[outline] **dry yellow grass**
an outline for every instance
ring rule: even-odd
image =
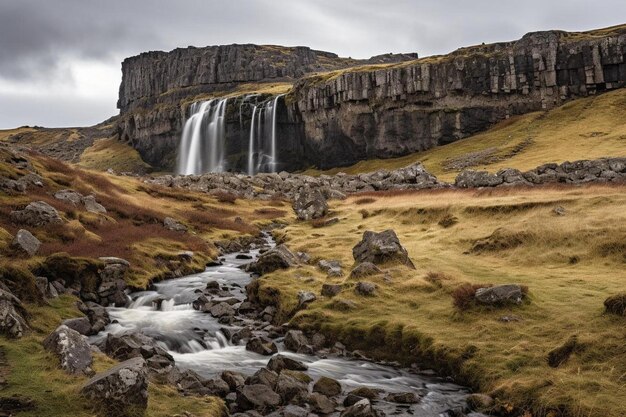
[[[138,152],[130,146],[122,143],[113,138],[103,138],[95,141],[93,145],[85,150],[80,157],[78,165],[90,169],[104,171],[110,168],[117,172],[146,172],[150,170],[150,166],[144,162]]]
[[[611,157],[626,156],[626,122],[624,116],[626,105],[626,89],[620,89],[615,91],[592,97],[575,100],[551,111],[534,113],[513,117],[496,125],[487,131],[444,146],[398,158],[366,160],[349,167],[337,168],[323,172],[329,174],[340,172],[353,173],[369,172],[379,169],[397,169],[418,161],[423,163],[428,171],[447,181],[453,181],[460,170],[446,169],[450,161],[478,152],[494,151],[489,155],[495,159],[491,161],[486,160],[471,168],[493,172],[506,168],[515,168],[525,171],[545,163]],[[321,171],[309,170],[304,172],[317,176]],[[512,156],[512,150],[519,146],[523,149]],[[529,144],[520,145],[530,138]]]
[[[357,308],[348,312],[337,310],[334,301],[322,298],[297,314],[291,322],[305,328],[316,328],[337,336],[356,348],[367,349],[375,354],[435,365],[461,376],[465,381],[521,408],[532,408],[536,411],[563,410],[574,416],[616,417],[626,415],[626,350],[622,347],[626,331],[624,319],[603,315],[603,300],[610,295],[624,291],[626,279],[626,187],[549,188],[525,190],[413,192],[394,195],[373,194],[374,202],[356,205],[359,196],[332,204],[333,215],[341,218],[338,224],[316,230],[307,222],[293,223],[280,233],[293,250],[308,251],[314,259],[340,259],[348,275],[353,262],[351,250],[366,230],[395,229],[418,269],[413,271],[401,266],[388,266],[389,283],[383,275],[367,278],[380,286],[379,295],[374,298],[357,297],[351,290],[354,280],[347,278],[328,279],[314,267],[304,267],[273,274],[261,280],[261,294],[271,298],[271,288],[279,290],[284,315],[295,307],[296,294],[301,288],[319,292],[323,282],[344,283],[348,287],[337,297],[355,301]],[[530,287],[530,302],[520,307],[497,310],[475,308],[462,312],[453,308],[451,292],[463,282],[474,283],[518,283]],[[576,334],[583,348],[556,370],[547,365],[547,353]],[[500,243],[477,253],[469,252],[476,241],[491,236],[497,229]],[[458,217],[457,225],[445,228],[437,223],[448,214]],[[443,273],[448,278],[435,283],[427,275],[432,272]],[[505,323],[498,320],[505,315],[518,315],[522,321]],[[567,214],[558,217],[552,210],[558,206],[565,207]]]

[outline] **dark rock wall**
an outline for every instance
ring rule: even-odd
[[[389,55],[362,61],[339,58],[335,55],[303,48],[289,48],[248,45],[178,49],[169,53],[151,52],[124,61],[119,103],[122,115],[118,127],[119,138],[137,148],[146,161],[157,167],[172,169],[185,117],[186,105],[196,96],[217,91],[227,91],[242,83],[299,79],[279,109],[278,123],[279,157],[283,164],[282,169],[296,169],[315,165],[322,168],[352,164],[360,159],[394,157],[448,143],[481,131],[509,116],[551,108],[571,99],[622,87],[626,84],[626,26],[583,33],[571,33],[556,31],[530,33],[518,41],[463,48],[449,55],[415,60],[415,55]],[[229,114],[228,135],[231,169],[240,169],[243,138],[247,138],[249,121],[243,125],[245,131],[240,133],[239,114]],[[399,63],[387,68],[364,67],[346,70],[348,66],[372,63]],[[308,73],[338,69],[336,73],[305,76]]]
[[[312,162],[323,168],[352,163],[364,158],[397,156],[451,142],[478,132],[508,116],[554,107],[570,99],[622,87],[626,84],[626,28],[607,36],[550,31],[527,34],[520,41],[461,49],[447,56],[430,58],[386,69],[344,72],[328,79],[327,74],[305,78],[296,83],[293,111],[305,127],[305,138],[317,159]]]

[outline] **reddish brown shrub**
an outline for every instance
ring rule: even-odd
[[[458,287],[452,292],[453,302],[455,307],[461,310],[465,310],[469,308],[474,302],[475,295],[477,290],[481,288],[485,288],[493,286],[491,284],[476,284],[464,283]]]
[[[367,197],[363,197],[365,198],[360,198],[356,200],[355,199],[355,204],[360,205],[364,204],[368,204],[373,203],[377,201],[375,198]]]
[[[226,191],[217,191],[211,194],[216,198],[218,202],[223,203],[234,204],[238,197],[234,194]]]

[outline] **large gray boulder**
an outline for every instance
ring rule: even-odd
[[[187,227],[175,219],[170,217],[166,217],[164,220],[164,227],[169,230],[179,232],[185,232],[187,231]]]
[[[294,200],[293,208],[299,220],[310,220],[319,218],[325,216],[328,211],[328,206],[325,197],[318,189],[314,190],[304,190],[297,194]]]
[[[82,198],[82,201],[87,211],[90,212],[98,214],[105,213],[107,212],[106,208],[102,205],[98,203],[93,195],[89,195]]]
[[[136,357],[142,357],[146,360],[147,364],[150,369],[161,369],[168,368],[174,365],[174,359],[168,352],[157,344],[155,340],[148,336],[141,333],[135,333],[131,334],[119,335],[108,334],[104,346],[104,352],[108,355],[119,360],[125,360]]]
[[[514,284],[508,284],[502,285],[478,289],[475,294],[476,301],[482,304],[489,305],[522,304],[521,303],[525,295],[521,286]]]
[[[492,174],[486,171],[463,170],[455,179],[455,186],[462,188],[468,188],[491,187],[498,186],[504,182],[503,178],[495,174]]]
[[[76,374],[93,375],[93,371],[91,367],[93,360],[90,346],[87,338],[75,330],[70,328],[65,325],[61,325],[42,342],[45,349],[55,354],[59,359],[61,369],[71,374]]]
[[[30,256],[34,256],[38,251],[42,243],[33,235],[28,231],[24,229],[20,229],[17,233],[11,244],[11,247],[17,250]]]
[[[308,395],[308,389],[309,377],[301,372],[297,371],[283,370],[285,371],[280,372],[278,378],[276,386],[276,391],[281,397],[284,403],[303,403],[306,399]]]
[[[263,412],[270,411],[276,408],[281,402],[281,397],[269,387],[267,385],[259,384],[255,384],[251,385],[246,385],[237,390],[237,397],[236,402],[238,407],[243,410],[255,410]]]
[[[375,264],[381,264],[392,261],[401,263],[409,267],[414,269],[415,267],[410,259],[406,250],[401,244],[396,234],[393,230],[389,229],[379,233],[371,231],[364,232],[362,240],[353,249],[353,257],[357,263],[369,262]]]
[[[377,417],[376,413],[372,407],[370,401],[367,399],[362,399],[351,406],[347,408],[341,412],[340,417]]]
[[[59,191],[54,194],[54,197],[59,200],[69,203],[77,207],[82,201],[83,195],[73,190],[68,189],[64,189]]]
[[[21,303],[21,301],[6,289],[0,288],[0,333],[12,338],[20,338],[29,328],[25,318],[26,316],[26,311]]]
[[[260,255],[256,262],[249,264],[247,268],[247,271],[262,275],[273,272],[279,269],[286,269],[298,264],[298,259],[286,246],[281,244],[267,251]]]
[[[133,358],[95,376],[85,384],[81,390],[81,395],[87,399],[89,403],[99,415],[110,417],[136,417],[143,414],[147,407],[148,399],[148,384],[146,364],[143,358]]]
[[[34,227],[39,227],[51,224],[61,224],[63,222],[57,210],[44,201],[37,201],[29,204],[22,210],[10,212],[10,218],[13,223],[24,224]]]

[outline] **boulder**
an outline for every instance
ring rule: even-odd
[[[340,417],[376,417],[376,414],[371,405],[370,401],[367,399],[363,399],[350,406],[341,412]]]
[[[327,297],[333,297],[337,295],[341,292],[342,288],[342,286],[338,284],[323,284],[322,287],[321,291],[321,295]]]
[[[165,228],[172,231],[179,232],[185,232],[187,231],[187,227],[183,224],[176,220],[170,217],[166,217],[163,223]]]
[[[324,195],[318,190],[304,190],[296,195],[293,205],[293,209],[296,215],[299,220],[310,220],[320,218],[324,216],[328,213],[328,206]]]
[[[387,395],[385,399],[386,401],[401,404],[413,404],[417,403],[421,400],[415,393],[411,392],[403,392],[401,393],[391,393]]]
[[[226,302],[221,302],[211,307],[209,311],[211,315],[216,318],[227,316],[234,316],[236,312],[234,308],[230,304]]]
[[[266,385],[274,390],[278,379],[278,374],[275,372],[266,368],[260,368],[256,373],[246,379],[246,384],[250,385],[257,384],[261,384]]]
[[[69,203],[77,207],[82,201],[83,195],[73,190],[68,189],[64,189],[59,191],[54,194],[54,197],[59,200]]]
[[[355,289],[355,293],[359,295],[366,296],[372,296],[376,293],[377,285],[373,283],[361,281],[356,284]]]
[[[317,380],[313,386],[313,392],[317,392],[326,396],[331,397],[338,395],[342,392],[341,384],[336,380],[328,377],[322,376]]]
[[[61,323],[71,329],[76,331],[82,335],[86,336],[93,335],[90,320],[86,317],[67,319]]]
[[[304,371],[308,370],[308,366],[301,362],[281,354],[276,354],[270,359],[267,365],[268,369],[278,373],[285,369],[290,370],[300,371]]]
[[[151,369],[161,369],[168,368],[174,365],[174,359],[168,352],[157,344],[155,340],[141,333],[134,333],[121,335],[108,334],[103,349],[105,353],[113,358],[120,360],[125,360],[136,357],[140,357],[144,358]]]
[[[25,318],[26,316],[26,312],[20,300],[7,290],[0,288],[0,333],[12,338],[20,338],[29,328]]]
[[[11,247],[14,249],[30,256],[34,256],[38,251],[42,243],[33,235],[28,231],[24,229],[20,229],[11,243]]]
[[[279,245],[260,255],[256,262],[250,263],[247,267],[247,271],[261,275],[273,272],[279,269],[286,269],[298,264],[298,258],[284,245]]]
[[[290,405],[285,406],[278,410],[272,413],[267,415],[267,417],[312,417],[315,415],[310,414],[306,409],[299,406],[290,404]]]
[[[343,273],[341,261],[335,260],[320,260],[318,263],[318,268],[327,274],[328,277],[339,277],[343,276]]]
[[[299,291],[297,297],[298,295],[298,304],[300,307],[304,306],[304,305],[316,300],[316,298],[317,298],[313,292],[307,291]]]
[[[284,340],[285,348],[294,352],[301,353],[310,353],[312,349],[309,345],[309,341],[302,331],[296,330],[289,330],[286,334]]]
[[[249,340],[246,345],[246,350],[254,352],[263,355],[267,356],[272,355],[278,352],[276,344],[271,340],[267,338],[263,337],[254,337]]]
[[[503,177],[484,171],[463,170],[455,179],[455,186],[462,188],[496,187],[504,182]]]
[[[313,393],[309,395],[307,402],[311,407],[314,412],[324,415],[333,413],[337,405],[334,401],[328,398],[327,396],[317,392],[313,392]]]
[[[307,375],[297,371],[284,370],[279,373],[276,385],[276,393],[278,393],[285,404],[290,403],[301,404],[308,397],[308,384],[310,379]]]
[[[10,212],[10,218],[13,223],[24,224],[34,227],[39,227],[51,224],[62,224],[63,222],[57,210],[44,201],[38,201],[29,203],[23,210],[15,211]]]
[[[237,390],[237,394],[236,405],[242,410],[256,410],[264,412],[274,410],[281,402],[281,397],[269,387],[267,385],[259,384],[255,384],[251,385],[246,385]]]
[[[57,290],[55,286],[50,283],[46,277],[36,277],[35,280],[36,286],[43,298],[55,298],[59,295]]]
[[[81,312],[87,316],[91,324],[92,329],[91,330],[92,334],[96,334],[103,330],[110,322],[110,319],[107,310],[102,306],[93,302],[89,301],[85,303],[79,303],[78,307]]]
[[[71,374],[76,374],[93,375],[93,371],[91,367],[93,360],[90,346],[86,337],[65,325],[61,325],[57,329],[44,339],[43,344],[44,348],[53,353],[59,358],[61,369]]]
[[[350,275],[351,278],[362,278],[371,276],[376,275],[382,273],[382,270],[374,264],[370,262],[362,262],[355,267],[352,271]]]
[[[221,375],[221,379],[225,381],[231,391],[235,391],[241,386],[245,385],[245,376],[238,372],[232,371],[226,370],[228,371],[223,371]]]
[[[476,301],[482,304],[489,305],[522,304],[521,303],[525,295],[521,286],[514,284],[508,284],[504,285],[500,285],[491,287],[476,289],[475,297]]]
[[[88,403],[100,415],[110,417],[136,417],[143,414],[147,407],[148,399],[148,385],[146,364],[143,358],[133,358],[95,376],[85,384],[81,390],[81,395],[87,399]]]
[[[396,234],[393,230],[389,229],[379,233],[368,231],[365,232],[361,241],[353,249],[353,257],[357,263],[369,262],[375,264],[380,264],[392,261],[401,263],[409,267],[414,269],[415,267],[410,259],[406,250],[401,244]]]
[[[106,208],[100,204],[96,202],[95,196],[91,195],[82,198],[82,201],[84,205],[86,210],[89,212],[98,214],[107,212]]]

